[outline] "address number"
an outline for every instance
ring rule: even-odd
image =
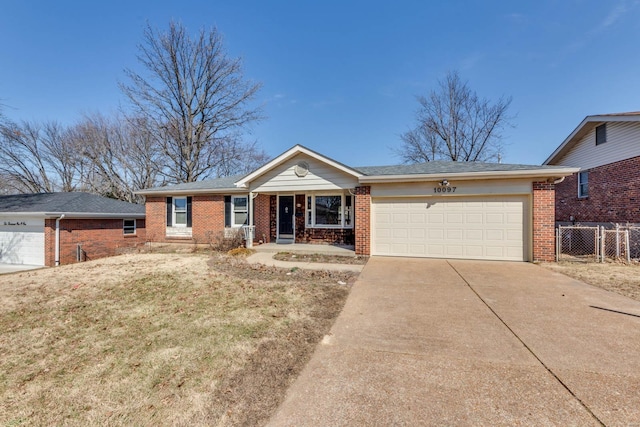
[[[434,193],[453,193],[455,192],[457,187],[453,186],[455,187],[434,187]]]

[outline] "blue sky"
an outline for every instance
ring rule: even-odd
[[[140,70],[135,55],[146,22],[164,30],[171,19],[180,20],[191,32],[214,26],[223,34],[229,55],[243,57],[246,77],[264,83],[258,100],[269,118],[254,126],[248,138],[256,141],[272,157],[299,143],[352,166],[401,163],[391,149],[400,145],[400,135],[415,123],[416,95],[427,94],[449,70],[456,70],[480,96],[495,99],[503,95],[513,97],[511,108],[515,127],[505,132],[507,147],[503,162],[541,164],[586,115],[640,110],[640,1],[636,0],[442,1],[231,1],[101,1],[0,0],[0,98],[6,116],[16,120],[55,120],[69,125],[88,112],[111,113],[126,103],[116,84],[124,79],[124,68]]]

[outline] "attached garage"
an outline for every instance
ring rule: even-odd
[[[468,259],[525,261],[529,259],[528,241],[529,229],[529,205],[527,196],[475,196],[447,197],[418,197],[372,198],[372,255],[426,257]]]
[[[44,217],[38,218],[10,217],[0,217],[0,263],[19,264],[45,266],[45,249]]]

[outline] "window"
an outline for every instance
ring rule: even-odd
[[[175,197],[173,201],[174,212],[173,225],[179,227],[187,227],[187,197]]]
[[[232,226],[237,227],[248,224],[248,206],[247,197],[241,197],[233,196],[232,199],[232,203],[233,219]]]
[[[306,222],[308,227],[345,228],[351,228],[353,215],[352,208],[353,205],[352,196],[346,195],[332,194],[334,195],[315,195],[307,196],[306,212],[307,216]]]
[[[192,197],[167,197],[166,202],[166,221],[167,227],[191,227],[192,217],[191,209],[192,201]]]
[[[603,143],[608,142],[607,141],[606,123],[596,127],[595,131],[596,135],[596,145],[599,145]]]
[[[128,235],[135,235],[136,233],[136,220],[134,219],[124,219],[123,222],[123,234]]]
[[[588,172],[579,172],[578,175],[578,197],[580,198],[584,198],[588,197]]]
[[[340,225],[340,221],[342,201],[342,196],[315,196],[315,225]]]
[[[248,224],[249,220],[248,207],[248,196],[225,196],[225,227],[240,227]]]

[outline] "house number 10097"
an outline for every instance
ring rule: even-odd
[[[448,187],[450,186],[444,187],[445,186],[441,187],[434,187],[434,193],[453,193],[455,192],[457,187]]]

